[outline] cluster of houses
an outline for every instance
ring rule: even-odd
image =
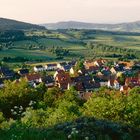
[[[50,88],[54,87],[58,87],[62,90],[65,90],[70,89],[71,86],[74,86],[76,90],[80,92],[81,93],[87,93],[89,96],[91,91],[95,91],[99,89],[101,87],[106,86],[106,87],[118,90],[121,92],[127,93],[130,89],[136,86],[140,86],[140,69],[133,70],[134,65],[135,66],[139,66],[139,63],[135,63],[131,64],[130,62],[114,62],[112,66],[108,66],[108,61],[103,59],[100,59],[96,60],[85,60],[83,63],[83,68],[79,69],[80,70],[75,69],[76,65],[77,65],[77,61],[64,62],[58,63],[52,63],[44,65],[38,65],[33,68],[34,72],[30,74],[28,69],[20,69],[17,74],[21,76],[19,77],[25,77],[28,82],[30,85],[35,87],[42,82],[45,83],[46,87]],[[9,69],[4,67],[0,67],[0,87],[3,87],[4,85],[3,81],[8,79],[12,79],[12,78],[15,74],[15,72]],[[44,71],[54,71],[54,75],[41,75],[40,73]],[[121,74],[125,74],[124,83],[120,82],[120,78],[119,75],[123,75]],[[84,97],[86,95],[80,94]]]
[[[76,61],[72,61],[70,62],[64,62],[58,63],[46,64],[45,66],[41,65],[34,66],[34,72],[50,71],[55,71],[59,69],[66,71],[69,71],[76,63]]]

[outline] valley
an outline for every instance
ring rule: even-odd
[[[27,31],[23,30],[22,32],[24,33],[24,37],[21,38],[17,40],[10,40],[7,42],[1,41],[0,44],[1,47],[0,52],[0,59],[3,60],[7,57],[13,58],[18,57],[24,58],[28,61],[42,62],[49,61],[66,60],[83,58],[87,58],[92,59],[90,58],[100,57],[114,59],[118,59],[119,55],[121,57],[126,54],[134,54],[136,57],[136,59],[139,59],[140,53],[140,37],[138,33],[113,32],[102,31],[94,30],[77,30],[72,29],[70,30],[31,30]],[[57,47],[58,51],[60,48],[68,51],[68,55],[57,54],[54,52],[52,52],[52,49],[56,49]],[[116,54],[116,58],[115,56],[114,54]]]

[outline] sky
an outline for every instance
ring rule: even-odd
[[[0,17],[14,19],[26,22],[34,23],[38,24],[43,23],[49,23],[63,21],[80,21],[84,22],[101,23],[117,23],[124,22],[139,21],[140,19],[140,0],[0,0]]]

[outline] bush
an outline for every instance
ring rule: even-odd
[[[106,95],[102,96],[98,95],[93,95],[91,99],[86,103],[84,105],[83,110],[83,114],[89,116],[93,116],[100,119],[104,119],[116,122],[118,122],[121,124],[125,124],[140,128],[140,101],[140,94],[130,94],[129,96],[123,95],[118,96],[114,95]]]

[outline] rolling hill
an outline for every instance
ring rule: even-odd
[[[37,29],[45,29],[45,27],[33,24],[22,22],[14,20],[4,18],[0,18],[0,30],[22,30]]]
[[[55,23],[41,24],[41,25],[46,27],[48,29],[72,29],[70,28],[75,29],[97,29],[101,30],[116,31],[132,32],[140,32],[140,21],[126,23],[114,24],[106,24],[90,23],[81,22],[73,21],[70,21],[66,22],[61,22]]]

